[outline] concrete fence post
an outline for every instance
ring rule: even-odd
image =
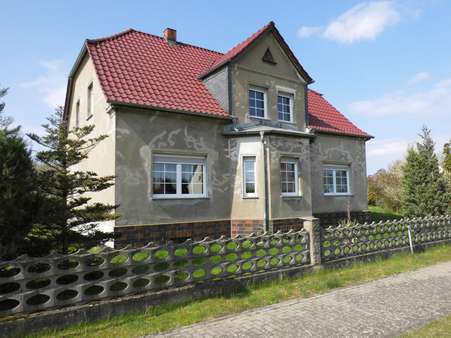
[[[303,217],[303,226],[305,230],[309,233],[310,241],[310,254],[311,264],[315,266],[321,265],[321,230],[318,218],[312,217]]]

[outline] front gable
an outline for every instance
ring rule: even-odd
[[[301,74],[286,53],[274,34],[273,30],[269,30],[260,37],[250,46],[239,55],[231,65],[235,64],[249,70],[295,81],[299,81],[304,84],[308,83],[306,77]]]

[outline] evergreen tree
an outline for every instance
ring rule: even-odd
[[[95,172],[78,170],[77,165],[88,157],[89,152],[107,136],[104,135],[88,138],[95,126],[87,126],[69,130],[67,121],[65,120],[62,107],[60,106],[48,120],[48,124],[42,125],[46,132],[45,137],[34,134],[27,135],[33,140],[46,149],[37,153],[36,158],[41,165],[38,174],[40,190],[48,202],[44,208],[47,215],[44,223],[35,226],[29,237],[32,242],[35,238],[42,239],[42,235],[57,246],[53,248],[67,253],[70,245],[85,246],[94,245],[111,238],[112,234],[101,232],[98,228],[97,222],[115,219],[115,212],[116,206],[99,203],[92,203],[90,195],[108,188],[113,185],[113,176],[99,177]]]
[[[1,115],[5,107],[5,103],[0,103],[0,256],[3,257],[11,258],[23,252],[24,238],[30,229],[36,213],[37,205],[37,199],[35,187],[35,173],[30,151],[22,136],[19,135],[19,126],[13,129],[9,129],[12,119]],[[3,88],[0,92],[0,98],[6,94],[7,90]]]
[[[439,169],[438,159],[434,151],[434,143],[431,137],[431,132],[427,127],[423,127],[422,132],[419,136],[421,137],[421,142],[416,143],[416,146],[409,149],[407,155],[405,164],[403,168],[402,195],[402,208],[404,213],[409,216],[416,216],[437,215],[446,213],[449,197],[444,178]]]

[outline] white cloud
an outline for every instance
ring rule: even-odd
[[[400,21],[401,17],[401,12],[396,5],[394,1],[373,1],[369,2],[363,2],[356,5],[333,20],[326,27],[314,26],[303,26],[298,31],[299,38],[305,38],[317,35],[327,39],[349,44],[360,41],[374,39],[390,26],[394,25]],[[406,10],[406,14],[410,13]]]
[[[361,3],[356,5],[333,21],[327,26],[324,32],[324,36],[329,39],[338,41],[344,43],[351,43],[363,40],[373,39],[383,32],[388,26],[396,24],[400,19],[400,15],[392,1],[379,1],[377,2]]]
[[[298,31],[297,33],[298,37],[303,38],[307,38],[316,35],[320,34],[322,30],[322,27],[316,26],[302,26]]]
[[[66,91],[66,73],[64,61],[59,59],[47,60],[40,62],[41,69],[43,67],[44,74],[36,78],[21,84],[22,87],[36,90],[41,97],[42,101],[51,108],[54,108],[65,103],[64,102]]]
[[[431,74],[428,72],[419,72],[415,74],[406,82],[410,85],[415,85],[426,81],[430,79],[431,78]]]
[[[358,114],[372,117],[389,116],[404,115],[402,116],[424,115],[430,117],[433,115],[438,116],[438,115],[451,116],[451,78],[437,82],[427,89],[416,92],[401,90],[391,93],[387,93],[377,98],[352,102],[349,106],[349,111],[353,114]]]

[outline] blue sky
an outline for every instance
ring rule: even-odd
[[[394,160],[403,158],[407,146],[415,141],[423,123],[431,128],[438,148],[451,137],[451,1],[446,0],[340,1],[228,1],[225,7],[223,2],[205,1],[21,1],[0,1],[0,8],[2,15],[2,52],[0,56],[0,86],[11,88],[6,100],[6,111],[26,131],[40,131],[40,126],[55,105],[63,103],[67,75],[80,50],[84,39],[106,36],[130,27],[159,35],[166,26],[178,29],[178,40],[225,52],[272,19],[278,28],[307,71],[316,81],[311,87],[319,91],[362,129],[376,136],[367,146],[368,173],[372,173]]]

